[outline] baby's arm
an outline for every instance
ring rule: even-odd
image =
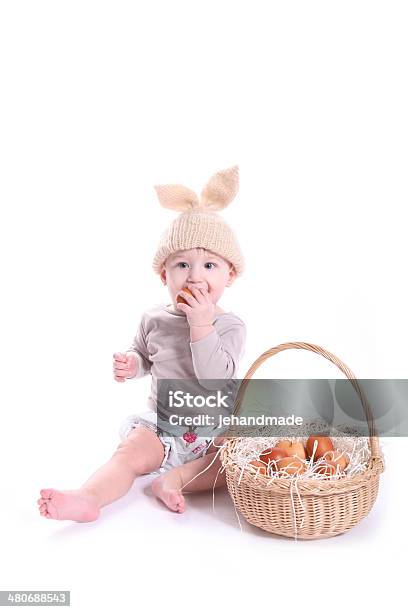
[[[179,293],[186,303],[178,303],[177,308],[185,313],[190,329],[190,344],[194,369],[198,380],[209,379],[228,379],[233,377],[236,372],[239,360],[242,355],[246,334],[245,324],[237,317],[229,321],[228,327],[218,332],[213,323],[215,312],[215,306],[211,301],[207,290],[192,288],[191,292],[181,291]]]
[[[236,375],[238,367],[239,361],[243,353],[246,336],[246,329],[244,324],[237,321],[219,335],[215,327],[212,332],[203,338],[194,342],[190,342],[193,364],[196,376],[198,380],[212,379],[229,379]]]

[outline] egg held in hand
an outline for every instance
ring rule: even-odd
[[[180,295],[178,294],[176,298],[176,302],[179,303],[186,304],[188,305],[187,301]],[[194,297],[191,291],[186,287],[185,287],[181,290],[183,291]]]

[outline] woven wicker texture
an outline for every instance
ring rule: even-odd
[[[333,363],[344,373],[353,385],[361,400],[369,428],[370,436],[369,440],[371,457],[367,468],[363,473],[353,476],[346,476],[339,480],[327,480],[292,478],[270,478],[261,474],[255,479],[253,474],[248,470],[243,470],[232,460],[234,445],[238,442],[237,438],[227,440],[219,455],[225,468],[228,491],[237,509],[241,512],[248,522],[266,531],[288,537],[303,539],[314,539],[334,536],[346,532],[359,523],[370,511],[377,497],[380,475],[384,470],[384,463],[375,429],[372,413],[369,404],[352,371],[333,354],[315,344],[296,342],[281,344],[263,353],[248,370],[240,386],[235,403],[234,414],[239,412],[248,382],[260,365],[270,357],[284,350],[291,349],[304,349],[320,354]]]

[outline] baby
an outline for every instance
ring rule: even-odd
[[[189,430],[179,437],[157,426],[157,381],[171,379],[194,380],[204,386],[209,379],[233,379],[244,350],[246,328],[242,320],[231,312],[225,312],[217,305],[223,293],[243,271],[243,257],[233,232],[215,211],[227,206],[238,191],[238,166],[214,174],[202,192],[200,201],[195,193],[180,185],[155,186],[162,207],[183,211],[162,237],[153,262],[153,268],[169,291],[172,303],[148,310],[143,314],[132,346],[124,353],[114,353],[114,378],[119,382],[152,374],[152,385],[146,412],[127,417],[120,430],[122,441],[109,461],[101,467],[77,490],[42,489],[38,502],[40,514],[47,518],[85,522],[97,519],[101,508],[126,494],[138,475],[161,472],[152,482],[152,492],[174,512],[183,512],[185,508],[184,492],[203,491],[226,483],[216,451],[223,441],[223,437],[201,437]],[[183,297],[186,303],[177,303],[177,296]]]

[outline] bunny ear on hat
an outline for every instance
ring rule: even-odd
[[[199,202],[198,197],[195,192],[184,186],[179,184],[167,184],[165,185],[156,185],[155,188],[160,204],[165,208],[184,212],[192,209],[198,206]]]
[[[239,182],[239,178],[238,165],[218,172],[211,177],[201,192],[201,198],[199,199],[196,193],[190,189],[180,184],[176,184],[156,185],[155,188],[160,204],[165,208],[183,212],[194,210],[209,211],[216,211],[225,208],[234,198],[238,192]]]
[[[214,211],[224,209],[235,197],[239,188],[239,169],[237,165],[232,167],[215,173],[206,184],[201,193],[201,205],[207,209],[214,210]]]

